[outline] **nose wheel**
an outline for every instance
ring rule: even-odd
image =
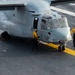
[[[60,44],[60,46],[58,46],[58,50],[60,51],[64,51],[65,49],[65,44]]]

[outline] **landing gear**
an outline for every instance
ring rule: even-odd
[[[10,35],[6,32],[3,32],[1,35],[1,39],[4,40],[9,40],[10,39]]]
[[[65,46],[59,46],[58,49],[60,51],[64,51],[65,50]]]
[[[64,43],[60,43],[60,46],[58,46],[58,50],[60,51],[64,51],[65,49],[65,44]]]

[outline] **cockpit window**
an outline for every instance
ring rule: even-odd
[[[42,19],[41,22],[41,29],[46,30],[46,20]]]
[[[59,26],[58,20],[56,19],[52,20],[52,21],[54,25],[54,28],[58,28]]]
[[[48,23],[47,21],[47,29],[51,29],[49,28],[53,29],[54,27],[54,25],[51,19]]]
[[[58,19],[59,24],[61,28],[68,26],[67,18],[65,17],[60,18],[62,19]]]
[[[42,19],[42,22],[45,23],[46,23],[46,20]]]
[[[67,18],[65,17],[63,17],[59,19],[51,19],[47,21],[47,29],[52,29],[60,27],[61,28],[68,26]]]
[[[48,29],[61,28],[68,26],[67,19],[66,17],[63,17],[59,19],[44,19],[46,20],[42,19],[41,29],[47,30]]]
[[[53,24],[53,28],[58,28],[58,27],[62,28],[67,26],[67,24],[66,20],[61,18],[62,19],[56,19],[52,20]]]

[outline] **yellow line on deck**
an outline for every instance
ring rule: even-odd
[[[62,52],[64,52],[71,55],[75,56],[75,50],[73,50],[69,48],[64,48],[66,49]],[[58,46],[60,45],[56,45],[51,43],[47,44],[48,43],[41,42],[41,43],[51,47],[57,49],[58,49]]]
[[[63,52],[67,53],[71,55],[75,56],[75,50],[69,49],[70,48],[65,48],[65,50]],[[58,45],[57,45],[50,43],[51,44],[46,44],[46,45],[56,49],[58,49]]]

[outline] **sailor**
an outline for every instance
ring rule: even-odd
[[[74,26],[71,31],[71,34],[73,34],[73,44],[75,48],[75,26]]]
[[[33,32],[33,48],[32,50],[33,52],[35,48],[37,51],[38,47],[38,40],[39,36],[38,35],[37,30],[36,28]]]

